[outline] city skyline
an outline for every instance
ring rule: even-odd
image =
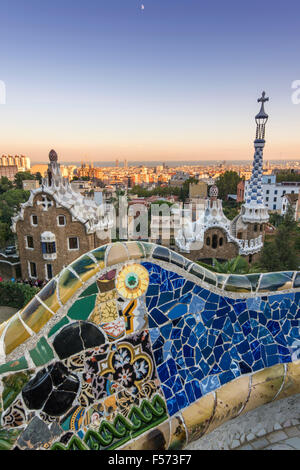
[[[37,0],[4,2],[1,11],[3,40],[0,46],[2,61],[0,80],[6,84],[6,103],[0,105],[1,127],[1,154],[28,155],[33,163],[47,161],[49,149],[55,148],[63,163],[100,161],[105,162],[119,160],[152,162],[218,160],[252,160],[255,129],[254,117],[258,110],[257,99],[265,89],[270,99],[266,107],[270,117],[266,139],[265,160],[296,160],[300,158],[298,132],[300,121],[300,105],[292,104],[293,84],[300,76],[297,60],[300,6],[293,0],[281,4],[253,1],[249,6],[233,0],[224,4],[220,1],[213,5],[203,4],[195,0],[138,1],[134,0],[89,1],[86,6],[81,0],[45,2],[42,9]]]

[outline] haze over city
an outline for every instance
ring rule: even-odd
[[[45,4],[37,0],[1,2],[1,37],[10,39],[1,41],[1,79],[6,85],[6,104],[0,105],[1,127],[1,154],[27,154],[33,163],[47,161],[49,150],[55,148],[62,162],[106,162],[127,159],[128,163],[135,161],[145,161],[252,160],[255,125],[253,118],[257,111],[257,99],[264,88],[269,96],[268,111],[270,117],[266,139],[265,160],[291,160],[300,158],[299,143],[300,106],[292,103],[292,83],[300,78],[299,61],[299,2],[293,1],[268,3],[255,0],[249,3],[232,0],[207,3],[196,0],[139,0],[88,0],[54,0]]]

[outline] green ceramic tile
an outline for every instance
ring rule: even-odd
[[[141,242],[143,246],[146,256],[147,257],[149,257],[152,253],[154,245],[155,244],[145,242]]]
[[[226,283],[224,288],[226,291],[239,292],[251,292],[251,284],[247,277],[242,275],[230,275]]]
[[[7,409],[12,403],[21,391],[25,385],[31,378],[31,370],[26,372],[20,372],[15,374],[11,374],[7,376],[2,379],[4,388],[3,389],[2,400],[3,398],[3,410]]]
[[[54,334],[61,328],[70,322],[67,317],[68,316],[65,316],[55,325],[54,326],[50,331],[48,335],[48,338],[52,336]]]
[[[11,361],[2,365],[0,365],[0,374],[2,374],[8,372],[12,372],[21,370],[26,369],[28,368],[28,364],[27,361],[24,356],[19,359],[14,361]]]
[[[91,296],[85,297],[76,301],[69,310],[67,315],[70,319],[75,320],[84,320],[84,321],[88,318],[95,306],[96,296],[97,295],[93,295]]]
[[[293,272],[278,272],[276,273],[271,273],[263,274],[261,278],[259,287],[258,292],[263,292],[283,290],[292,288],[292,284],[291,279],[292,281]]]
[[[73,263],[71,265],[72,270],[76,272],[80,278],[84,281],[88,279],[93,275],[99,270],[99,267],[97,263],[92,260],[88,255],[83,255],[82,257],[77,260]]]
[[[97,283],[92,283],[79,297],[79,298],[86,297],[94,294],[98,294],[99,292],[97,285]]]
[[[14,446],[20,433],[24,430],[23,428],[13,429],[4,428],[0,428],[0,451],[3,450],[9,450],[13,449]]]
[[[104,261],[105,257],[105,253],[107,246],[108,245],[104,245],[92,251],[91,250],[91,254],[95,257],[98,262],[103,261]]]
[[[29,352],[31,357],[33,361],[36,366],[44,365],[45,364],[51,360],[54,359],[54,354],[52,349],[47,342],[46,338],[42,337],[37,344],[36,348],[34,349]]]

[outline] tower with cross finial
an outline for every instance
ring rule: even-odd
[[[262,187],[263,161],[263,151],[265,144],[265,130],[268,119],[268,115],[265,111],[264,105],[270,99],[266,97],[266,92],[262,92],[262,96],[257,101],[262,104],[259,113],[255,116],[256,126],[256,137],[254,143],[255,150],[251,177],[245,203],[242,207],[242,219],[244,223],[263,224],[269,221],[269,217],[267,207],[264,205]]]

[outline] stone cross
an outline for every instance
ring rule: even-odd
[[[42,201],[38,201],[37,204],[38,205],[42,205],[44,211],[48,211],[49,208],[53,206],[53,201],[48,198],[47,196],[43,195],[42,197]]]
[[[267,101],[269,101],[269,100],[268,96],[266,99],[265,95],[266,95],[265,91],[262,92],[262,97],[257,100],[258,102],[262,102],[263,104]]]

